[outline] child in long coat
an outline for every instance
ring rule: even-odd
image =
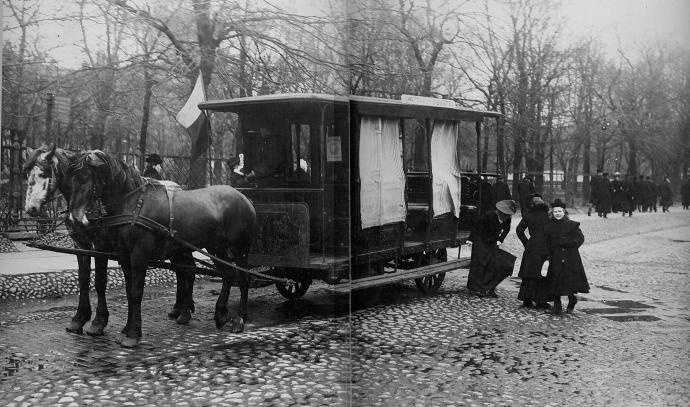
[[[569,302],[567,308],[569,312],[573,310],[577,301],[576,293],[588,293],[590,289],[578,248],[584,243],[584,236],[579,226],[579,222],[572,221],[565,214],[565,205],[559,198],[552,205],[553,219],[545,226],[544,231],[549,254],[549,265],[545,283],[544,297],[554,301],[553,314],[562,314],[561,296],[568,296]]]
[[[543,228],[551,221],[548,214],[549,207],[539,194],[534,194],[528,205],[528,210],[516,227],[516,233],[525,248],[523,254],[518,276],[522,279],[518,296],[519,300],[523,301],[522,307],[530,307],[533,301],[537,301],[537,308],[548,308],[548,302],[538,302],[542,294],[544,280],[541,275],[541,269],[549,253]],[[525,233],[526,229],[529,234],[529,239]]]

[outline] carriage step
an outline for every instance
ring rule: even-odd
[[[326,289],[335,294],[348,294],[352,291],[379,286],[386,285],[399,281],[420,278],[430,275],[454,271],[459,269],[468,270],[470,259],[463,258],[407,270],[400,270],[394,273],[382,274],[344,282],[334,285],[329,285]]]

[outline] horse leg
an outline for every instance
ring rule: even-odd
[[[227,304],[233,279],[228,273],[230,272],[229,268],[225,265],[219,262],[214,260],[214,264],[217,270],[221,271],[222,277],[222,286],[221,291],[216,303],[214,318],[217,329],[221,329],[226,324],[228,320],[229,313]],[[219,250],[220,251],[213,251],[211,254],[220,258],[225,261],[229,260],[227,254]]]
[[[177,310],[176,323],[183,325],[188,324],[191,319],[191,314],[194,310],[193,295],[193,288],[195,276],[192,269],[188,269],[188,271],[176,271],[177,289],[176,302],[172,312],[168,314],[169,318]],[[185,266],[195,266],[195,262],[190,252],[171,258],[171,262]]]
[[[91,259],[89,256],[85,256],[77,255],[78,265],[79,301],[77,310],[70,323],[65,329],[69,332],[83,334],[83,327],[85,323],[91,319],[91,310],[89,294]]]
[[[245,322],[247,322],[248,318],[247,308],[249,285],[249,275],[245,272],[237,270],[238,280],[238,285],[240,289],[241,295],[238,308],[238,315],[233,318],[231,332],[235,333],[239,333],[243,331]],[[241,267],[246,269],[248,266],[247,253],[244,253],[237,258],[236,264]]]
[[[128,321],[126,325],[125,335],[122,339],[121,346],[130,348],[137,346],[141,339],[142,334],[141,311],[141,304],[143,297],[147,265],[146,260],[141,253],[133,253],[130,258],[131,264],[130,277],[131,282],[128,288]]]
[[[86,333],[93,336],[99,336],[104,334],[104,330],[108,323],[109,315],[105,294],[107,285],[107,265],[108,259],[103,257],[95,257],[95,288],[98,299],[96,312],[96,316],[87,330]]]
[[[127,299],[128,307],[128,313],[127,320],[126,324],[121,331],[122,334],[126,333],[129,329],[132,313],[131,300],[130,296],[132,283],[132,274],[131,265],[127,256],[127,254],[121,254],[120,257],[119,263],[122,270],[125,284],[125,291]]]

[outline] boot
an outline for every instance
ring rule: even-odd
[[[563,312],[562,305],[560,298],[560,297],[554,300],[554,305],[552,311],[553,314],[556,315],[562,315]]]
[[[567,312],[571,312],[574,310],[575,306],[578,301],[576,296],[574,294],[570,294],[568,297],[569,301],[567,307]]]
[[[530,300],[523,300],[523,302],[521,306],[523,308],[528,308],[532,306],[532,301]]]
[[[547,310],[551,308],[551,305],[546,302],[539,302],[536,304],[536,308],[539,309],[543,309]]]

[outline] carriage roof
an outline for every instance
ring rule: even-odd
[[[439,120],[481,121],[486,117],[501,117],[499,112],[463,108],[411,103],[399,100],[359,96],[343,96],[326,94],[304,93],[287,93],[238,98],[203,102],[198,105],[200,109],[223,112],[237,112],[249,109],[280,105],[290,106],[311,104],[316,105],[332,104],[349,105],[358,115],[367,115],[401,117],[441,119]]]

